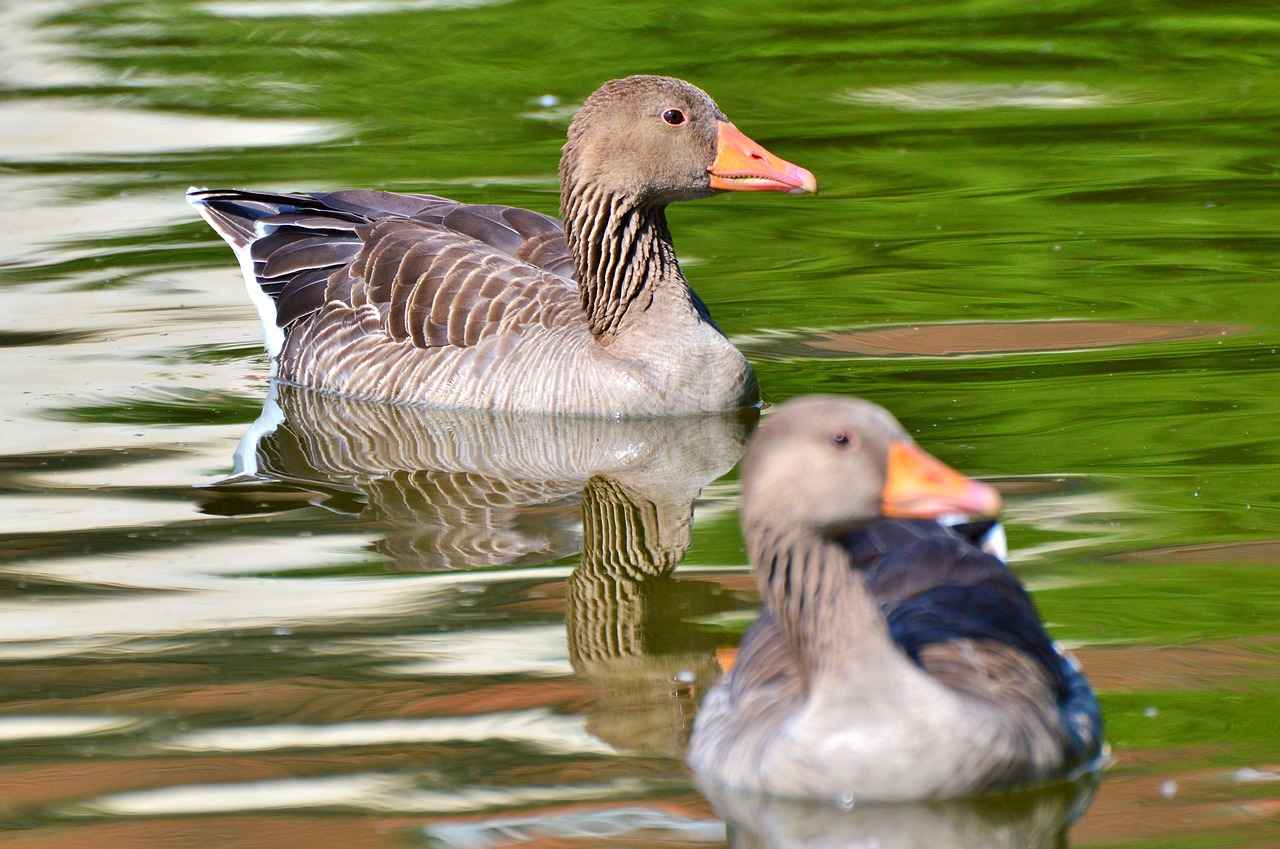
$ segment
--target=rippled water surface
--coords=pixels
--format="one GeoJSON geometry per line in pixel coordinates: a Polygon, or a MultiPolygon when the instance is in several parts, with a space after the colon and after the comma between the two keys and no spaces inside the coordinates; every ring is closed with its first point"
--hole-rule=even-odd
{"type": "Polygon", "coordinates": [[[283,847],[740,846],[1053,845],[1069,822],[1072,846],[1273,847],[1280,844],[1280,482],[1275,424],[1280,418],[1280,13],[1268,4],[1014,2],[714,3],[439,0],[263,0],[52,2],[0,2],[0,295],[0,847],[283,847]],[[813,391],[863,394],[890,407],[933,453],[1004,490],[1015,563],[1057,637],[1074,647],[1100,692],[1115,757],[1091,803],[1070,794],[895,811],[817,812],[701,796],[680,761],[693,711],[756,605],[737,529],[736,461],[756,416],[613,425],[391,411],[268,386],[259,328],[229,251],[181,200],[188,185],[411,190],[555,212],[557,154],[573,108],[603,80],[636,72],[674,73],[704,86],[747,134],[819,176],[818,198],[731,196],[676,208],[670,219],[688,275],[722,326],[751,357],[770,403],[813,391]]]}

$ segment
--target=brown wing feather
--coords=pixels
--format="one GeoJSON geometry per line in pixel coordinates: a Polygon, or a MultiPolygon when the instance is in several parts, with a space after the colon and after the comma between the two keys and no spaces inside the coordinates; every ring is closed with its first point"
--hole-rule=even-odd
{"type": "Polygon", "coordinates": [[[286,329],[320,312],[326,303],[337,301],[359,309],[372,305],[383,318],[383,330],[392,339],[420,347],[471,346],[492,335],[518,329],[527,320],[549,327],[580,306],[572,266],[561,223],[555,218],[519,208],[490,205],[468,205],[429,195],[412,195],[360,190],[308,195],[229,191],[194,191],[192,199],[209,210],[212,224],[238,250],[248,247],[258,286],[276,302],[276,324],[286,329]]]}
{"type": "Polygon", "coordinates": [[[1003,713],[1009,729],[999,746],[982,753],[987,787],[1008,786],[1038,780],[1061,767],[1066,737],[1059,715],[1056,684],[1044,668],[1033,658],[1004,643],[986,640],[955,640],[923,647],[919,654],[920,665],[938,681],[955,690],[979,700],[1003,713]]]}
{"type": "Polygon", "coordinates": [[[730,699],[742,716],[752,716],[752,721],[760,721],[791,709],[804,698],[807,686],[801,666],[783,633],[779,629],[772,613],[766,608],[752,625],[741,642],[736,660],[728,681],[730,699]]]}
{"type": "Polygon", "coordinates": [[[384,330],[392,339],[409,342],[417,348],[472,346],[495,334],[517,330],[531,322],[548,327],[580,307],[575,285],[522,262],[507,253],[494,251],[470,236],[411,219],[383,219],[359,232],[364,245],[347,272],[352,281],[350,301],[354,306],[374,305],[384,317],[384,330]]]}
{"type": "Polygon", "coordinates": [[[1057,711],[1057,692],[1055,682],[1042,666],[1026,654],[1006,644],[988,640],[965,639],[929,644],[920,649],[919,658],[921,667],[940,682],[954,689],[993,704],[1006,705],[1045,705],[1057,711]]]}

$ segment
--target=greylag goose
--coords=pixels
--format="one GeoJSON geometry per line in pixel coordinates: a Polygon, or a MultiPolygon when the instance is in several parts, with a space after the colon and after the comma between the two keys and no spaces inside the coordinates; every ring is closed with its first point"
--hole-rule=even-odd
{"type": "Polygon", "coordinates": [[[191,190],[187,199],[234,250],[262,320],[276,378],[346,396],[445,407],[624,416],[694,414],[739,408],[758,402],[757,380],[744,358],[723,335],[681,273],[665,218],[667,204],[728,191],[816,192],[813,174],[774,156],[735,128],[706,94],[685,81],[657,76],[637,76],[606,83],[589,98],[570,126],[560,166],[562,224],[554,218],[519,208],[461,203],[437,197],[364,191],[284,195],[236,190],[191,190]]]}
{"type": "Polygon", "coordinates": [[[742,465],[742,528],[765,610],[746,634],[730,674],[707,694],[695,724],[687,758],[703,781],[773,796],[841,803],[941,799],[1051,782],[1087,769],[1099,759],[1102,747],[1101,718],[1096,698],[1072,659],[1059,652],[1045,632],[1030,598],[1006,565],[936,519],[949,514],[992,515],[1001,503],[995,489],[964,477],[917,448],[891,414],[865,401],[817,396],[790,402],[766,419],[753,438],[742,465]]]}

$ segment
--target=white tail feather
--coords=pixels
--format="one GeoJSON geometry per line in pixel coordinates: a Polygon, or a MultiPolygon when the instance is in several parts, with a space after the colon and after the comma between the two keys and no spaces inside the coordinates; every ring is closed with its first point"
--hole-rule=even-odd
{"type": "Polygon", "coordinates": [[[284,332],[276,323],[277,310],[274,301],[259,285],[250,251],[253,241],[264,235],[260,228],[255,228],[256,236],[247,241],[243,241],[243,235],[227,228],[210,207],[192,194],[201,190],[194,187],[188,190],[187,201],[201,216],[230,246],[235,254],[243,276],[248,294],[259,315],[263,328],[265,346],[273,361],[272,368],[274,374],[275,360],[282,350],[284,341],[284,332]]]}

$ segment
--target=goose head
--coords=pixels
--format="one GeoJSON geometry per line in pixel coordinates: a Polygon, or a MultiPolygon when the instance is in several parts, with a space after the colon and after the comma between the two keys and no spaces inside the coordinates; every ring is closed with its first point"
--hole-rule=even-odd
{"type": "Polygon", "coordinates": [[[589,187],[606,195],[635,197],[645,204],[660,207],[674,201],[702,198],[723,191],[817,192],[817,183],[812,173],[771,154],[734,127],[706,93],[685,81],[661,76],[634,76],[606,83],[589,98],[571,124],[561,164],[562,191],[566,194],[589,187]]]}
{"type": "Polygon", "coordinates": [[[1000,510],[1000,496],[994,488],[961,475],[916,446],[902,426],[885,409],[861,399],[813,396],[790,401],[766,419],[753,437],[742,465],[742,520],[744,528],[772,526],[832,540],[882,518],[936,518],[950,514],[977,516],[995,515],[1000,510]]]}

